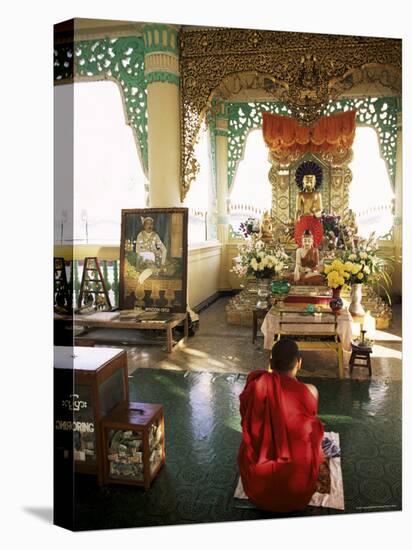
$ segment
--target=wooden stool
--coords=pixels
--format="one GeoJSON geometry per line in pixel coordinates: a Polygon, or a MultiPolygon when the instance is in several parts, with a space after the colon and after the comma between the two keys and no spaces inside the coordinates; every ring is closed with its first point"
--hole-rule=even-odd
{"type": "Polygon", "coordinates": [[[352,342],[351,346],[352,350],[351,356],[349,362],[349,370],[351,375],[354,367],[361,367],[368,368],[369,376],[372,376],[372,372],[370,355],[372,352],[372,347],[367,345],[359,346],[352,342]]]}

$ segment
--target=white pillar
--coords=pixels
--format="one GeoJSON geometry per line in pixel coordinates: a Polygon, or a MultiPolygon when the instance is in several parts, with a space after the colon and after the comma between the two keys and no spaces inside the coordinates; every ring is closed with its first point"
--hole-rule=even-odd
{"type": "Polygon", "coordinates": [[[227,157],[228,151],[227,134],[227,120],[219,120],[216,126],[216,165],[217,187],[217,212],[218,216],[217,223],[218,239],[224,244],[226,244],[228,239],[228,228],[229,224],[228,207],[228,166],[227,157]]]}
{"type": "Polygon", "coordinates": [[[180,190],[180,138],[179,65],[177,28],[171,25],[155,24],[150,24],[143,27],[145,46],[145,73],[147,81],[148,146],[149,198],[149,207],[173,207],[181,205],[180,190]]]}
{"type": "Polygon", "coordinates": [[[223,102],[216,102],[215,134],[216,138],[216,173],[217,195],[217,237],[220,241],[222,245],[221,261],[219,281],[219,289],[223,290],[231,288],[228,278],[228,272],[229,268],[227,258],[227,247],[229,231],[228,200],[228,120],[227,105],[223,102]]]}

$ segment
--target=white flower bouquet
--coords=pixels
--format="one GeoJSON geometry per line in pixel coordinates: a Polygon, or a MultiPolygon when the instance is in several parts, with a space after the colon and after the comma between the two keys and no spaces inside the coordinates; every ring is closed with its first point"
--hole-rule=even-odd
{"type": "Polygon", "coordinates": [[[280,245],[268,248],[262,240],[251,240],[246,243],[239,245],[239,254],[236,260],[236,264],[232,271],[242,278],[249,276],[259,278],[272,278],[281,274],[290,264],[290,257],[285,253],[284,248],[280,245]]]}
{"type": "Polygon", "coordinates": [[[357,245],[350,250],[345,251],[343,258],[347,263],[352,265],[351,273],[348,284],[367,283],[371,277],[373,277],[381,267],[381,259],[377,256],[378,244],[376,240],[373,236],[368,239],[358,240],[357,245]]]}
{"type": "Polygon", "coordinates": [[[369,284],[377,290],[382,289],[390,302],[391,274],[394,268],[394,259],[390,256],[386,256],[382,254],[378,255],[378,241],[373,233],[368,239],[358,239],[356,245],[351,249],[345,251],[343,255],[343,260],[349,264],[352,264],[351,274],[347,284],[353,284],[360,283],[369,284]]]}

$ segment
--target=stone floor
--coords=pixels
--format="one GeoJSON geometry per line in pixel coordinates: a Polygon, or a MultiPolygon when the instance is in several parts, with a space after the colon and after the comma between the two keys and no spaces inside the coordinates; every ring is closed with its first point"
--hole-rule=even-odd
{"type": "MultiPolygon", "coordinates": [[[[226,324],[225,310],[226,298],[222,298],[201,313],[199,331],[183,345],[179,345],[171,355],[166,353],[164,333],[153,334],[149,339],[147,331],[141,332],[130,330],[121,332],[121,343],[118,330],[101,329],[90,331],[86,337],[94,339],[97,345],[111,345],[125,347],[128,353],[129,372],[133,373],[136,368],[160,368],[177,370],[204,371],[216,373],[246,373],[259,368],[266,368],[268,363],[268,352],[263,349],[263,335],[257,340],[256,344],[252,344],[252,328],[226,324]]],[[[393,322],[390,329],[377,331],[372,357],[373,378],[380,380],[402,380],[402,363],[401,359],[402,339],[401,323],[402,315],[401,305],[394,305],[393,310],[393,322]]],[[[335,378],[337,374],[337,358],[334,351],[303,351],[303,366],[300,376],[335,378]]],[[[352,378],[368,379],[367,369],[356,368],[353,372],[352,378]]],[[[349,377],[347,365],[350,354],[344,353],[345,376],[349,377]]]]}
{"type": "MultiPolygon", "coordinates": [[[[250,328],[227,325],[225,318],[225,299],[220,299],[200,315],[200,330],[185,344],[180,344],[172,354],[167,354],[164,340],[153,334],[149,340],[146,332],[122,331],[119,343],[119,331],[93,331],[87,335],[99,345],[123,346],[128,351],[130,400],[163,404],[165,413],[166,463],[148,491],[132,486],[98,486],[94,477],[77,475],[75,491],[76,513],[76,528],[80,530],[222,521],[234,521],[280,517],[255,509],[248,508],[232,497],[238,478],[236,458],[241,438],[239,407],[239,397],[249,371],[267,366],[268,353],[262,349],[263,338],[253,345],[250,328]]],[[[304,369],[300,372],[305,381],[315,384],[319,390],[319,415],[327,430],[340,433],[345,511],[311,507],[287,516],[304,516],[401,510],[402,504],[402,458],[401,307],[395,306],[393,328],[378,332],[372,359],[373,377],[369,378],[363,369],[354,371],[353,377],[340,380],[336,377],[337,370],[336,355],[332,352],[304,352],[304,369]]]]}
{"type": "MultiPolygon", "coordinates": [[[[239,396],[247,377],[243,374],[216,374],[201,372],[137,368],[130,377],[130,400],[163,404],[165,415],[166,462],[148,492],[139,487],[111,485],[98,488],[94,477],[77,475],[75,490],[76,529],[81,530],[210,522],[252,520],[286,516],[279,514],[272,514],[253,508],[233,497],[238,475],[236,459],[241,439],[239,396]]],[[[402,506],[401,383],[396,381],[314,378],[306,378],[308,382],[315,383],[320,390],[319,415],[327,430],[340,433],[341,457],[345,511],[308,506],[302,511],[287,514],[288,517],[356,513],[400,510],[402,506]]]]}

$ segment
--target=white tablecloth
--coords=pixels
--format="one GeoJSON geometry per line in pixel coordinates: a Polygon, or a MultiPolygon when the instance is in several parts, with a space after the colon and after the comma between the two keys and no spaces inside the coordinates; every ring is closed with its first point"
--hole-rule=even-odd
{"type": "MultiPolygon", "coordinates": [[[[301,324],[304,318],[306,322],[312,318],[308,316],[303,317],[301,313],[296,313],[282,312],[282,320],[289,322],[282,327],[282,334],[286,325],[289,334],[300,335],[308,335],[312,336],[318,334],[323,335],[334,334],[334,326],[333,315],[326,313],[322,313],[323,319],[330,319],[332,323],[326,323],[317,321],[317,317],[313,316],[313,323],[307,324],[301,324]]],[[[353,320],[350,312],[346,309],[342,309],[340,313],[337,317],[337,332],[340,338],[343,351],[351,351],[351,344],[353,333],[353,320]]],[[[279,321],[280,317],[279,313],[273,307],[265,317],[261,329],[264,335],[264,348],[270,350],[272,349],[275,335],[280,329],[279,321]]]]}

